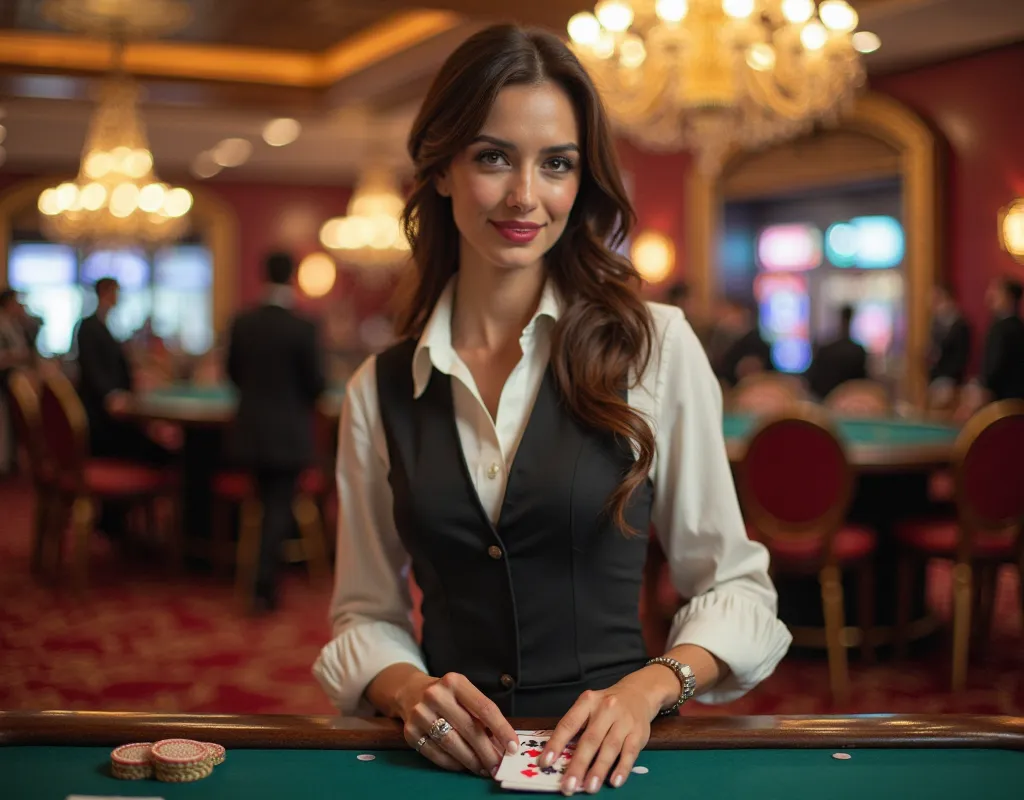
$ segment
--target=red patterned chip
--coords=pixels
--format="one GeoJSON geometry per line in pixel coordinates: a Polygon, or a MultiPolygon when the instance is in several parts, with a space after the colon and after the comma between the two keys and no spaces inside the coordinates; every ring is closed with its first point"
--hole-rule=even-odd
{"type": "Polygon", "coordinates": [[[186,739],[167,739],[155,743],[152,747],[152,758],[154,762],[172,765],[183,765],[199,763],[207,760],[210,756],[210,751],[204,743],[186,739]]]}

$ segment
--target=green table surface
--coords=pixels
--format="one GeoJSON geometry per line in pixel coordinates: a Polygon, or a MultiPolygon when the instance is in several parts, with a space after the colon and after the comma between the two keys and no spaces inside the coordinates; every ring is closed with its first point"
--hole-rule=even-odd
{"type": "MultiPolygon", "coordinates": [[[[841,418],[836,420],[839,435],[850,445],[907,446],[949,446],[954,442],[959,430],[951,426],[930,422],[899,419],[881,419],[841,418]]],[[[726,439],[742,439],[750,433],[756,422],[756,416],[738,415],[725,415],[723,428],[726,439]]]]}
{"type": "MultiPolygon", "coordinates": [[[[755,798],[882,800],[889,798],[1020,800],[1024,795],[1024,752],[992,749],[850,749],[851,760],[833,760],[831,749],[744,749],[712,750],[646,751],[638,760],[650,773],[632,776],[620,790],[604,787],[599,794],[620,798],[686,798],[692,800],[755,798]]],[[[9,800],[63,800],[70,794],[200,800],[256,800],[368,798],[383,800],[429,797],[457,800],[507,795],[495,781],[438,770],[412,751],[374,750],[375,761],[359,761],[353,750],[229,749],[227,759],[209,778],[191,784],[167,784],[153,780],[125,782],[109,775],[109,747],[57,746],[0,746],[0,796],[9,800]]]]}

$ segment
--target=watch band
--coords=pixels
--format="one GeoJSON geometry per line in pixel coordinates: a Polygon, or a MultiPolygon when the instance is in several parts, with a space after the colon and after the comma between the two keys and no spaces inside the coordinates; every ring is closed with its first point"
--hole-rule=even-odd
{"type": "Polygon", "coordinates": [[[648,660],[647,665],[659,664],[672,670],[679,680],[681,688],[679,697],[672,706],[659,712],[659,717],[675,713],[681,705],[694,696],[696,685],[696,677],[690,666],[668,657],[658,657],[648,660]]]}

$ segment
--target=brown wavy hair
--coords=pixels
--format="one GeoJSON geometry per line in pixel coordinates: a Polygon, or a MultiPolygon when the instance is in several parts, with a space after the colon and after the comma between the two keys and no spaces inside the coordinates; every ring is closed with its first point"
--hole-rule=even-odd
{"type": "Polygon", "coordinates": [[[586,71],[565,44],[552,33],[501,24],[482,30],[465,41],[444,63],[429,90],[411,130],[407,148],[416,169],[412,190],[404,212],[404,230],[411,244],[413,267],[401,289],[396,331],[405,338],[419,336],[451,276],[459,269],[459,239],[450,200],[437,192],[435,183],[452,161],[479,133],[499,92],[508,85],[555,83],[567,93],[573,104],[581,138],[581,182],[564,234],[544,256],[546,270],[566,304],[553,333],[551,364],[561,396],[574,417],[589,427],[614,433],[621,442],[633,442],[639,453],[608,501],[608,513],[625,534],[637,533],[625,520],[625,510],[635,489],[647,478],[654,456],[654,436],[648,423],[622,399],[621,390],[629,385],[630,372],[639,377],[649,364],[654,333],[651,315],[639,295],[640,276],[629,260],[615,252],[636,220],[622,182],[614,144],[599,95],[586,71]]]}

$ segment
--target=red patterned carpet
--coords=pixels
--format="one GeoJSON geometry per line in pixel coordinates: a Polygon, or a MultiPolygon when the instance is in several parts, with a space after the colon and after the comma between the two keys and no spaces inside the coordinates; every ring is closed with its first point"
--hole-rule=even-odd
{"type": "MultiPolygon", "coordinates": [[[[329,588],[311,589],[300,571],[288,578],[281,612],[258,621],[239,614],[234,606],[230,582],[201,576],[170,580],[155,566],[126,559],[99,540],[94,543],[93,590],[81,603],[68,592],[36,584],[28,574],[30,500],[27,487],[15,481],[0,482],[0,709],[69,709],[247,713],[331,713],[331,709],[310,674],[310,667],[328,633],[326,618],[329,588]]],[[[836,708],[830,700],[825,660],[789,656],[772,677],[745,698],[727,706],[709,707],[692,704],[689,714],[754,714],[962,712],[1024,714],[1024,642],[1016,576],[1007,570],[1001,577],[991,652],[971,669],[968,689],[957,697],[948,692],[948,653],[940,645],[933,653],[903,666],[851,667],[854,698],[848,707],[836,708]]],[[[939,613],[948,618],[948,566],[936,563],[930,572],[930,596],[939,613]]]]}

